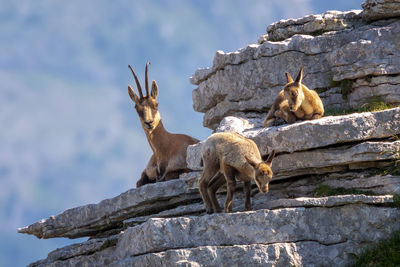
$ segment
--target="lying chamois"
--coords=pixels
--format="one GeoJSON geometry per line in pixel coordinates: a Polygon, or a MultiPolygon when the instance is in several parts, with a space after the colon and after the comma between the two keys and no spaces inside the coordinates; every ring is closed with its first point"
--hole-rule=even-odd
{"type": "Polygon", "coordinates": [[[227,184],[227,193],[225,205],[225,212],[232,212],[232,200],[236,184],[235,176],[238,180],[244,181],[245,203],[246,210],[251,210],[251,180],[255,180],[260,192],[264,193],[268,192],[268,187],[273,175],[271,168],[272,161],[275,154],[274,149],[270,154],[266,162],[263,162],[257,146],[253,141],[235,133],[215,133],[208,138],[203,145],[201,151],[204,168],[199,183],[199,189],[205,205],[207,213],[219,213],[221,210],[216,197],[216,190],[226,182],[227,184]]]}
{"type": "Polygon", "coordinates": [[[302,85],[303,68],[300,68],[299,74],[294,82],[292,78],[288,72],[286,72],[287,82],[283,90],[281,90],[270,110],[264,122],[264,127],[271,126],[276,118],[281,118],[289,123],[293,123],[297,120],[311,120],[321,118],[324,113],[324,109],[322,101],[316,92],[307,88],[303,83],[302,85]]]}
{"type": "Polygon", "coordinates": [[[135,187],[139,187],[148,183],[153,183],[157,181],[164,181],[178,178],[180,174],[191,171],[187,169],[186,156],[186,151],[188,146],[199,142],[198,140],[187,135],[169,133],[163,126],[158,108],[157,95],[158,97],[158,87],[156,81],[152,81],[151,93],[149,93],[148,74],[148,67],[149,63],[147,61],[145,71],[145,82],[146,96],[143,96],[142,89],[138,79],[130,64],[129,67],[134,77],[140,97],[137,96],[131,86],[128,86],[128,92],[130,97],[135,104],[135,108],[139,116],[140,121],[152,150],[153,154],[148,163],[146,168],[142,173],[135,187]]]}

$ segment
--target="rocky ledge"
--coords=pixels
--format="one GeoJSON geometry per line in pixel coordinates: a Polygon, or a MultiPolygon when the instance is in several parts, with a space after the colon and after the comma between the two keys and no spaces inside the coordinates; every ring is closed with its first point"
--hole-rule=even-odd
{"type": "Polygon", "coordinates": [[[323,262],[329,264],[347,263],[354,260],[354,255],[359,253],[364,246],[383,238],[388,238],[392,232],[400,228],[400,210],[386,206],[393,202],[392,196],[348,196],[317,198],[303,198],[288,200],[286,208],[233,213],[197,216],[186,216],[174,218],[151,218],[139,225],[128,228],[119,234],[104,238],[94,238],[80,244],[72,245],[52,252],[47,259],[32,264],[31,266],[74,266],[78,265],[93,266],[105,265],[118,266],[187,266],[187,264],[195,264],[206,266],[241,264],[292,264],[298,266],[323,262]],[[239,253],[246,253],[246,257],[231,257],[239,253]],[[292,209],[290,202],[295,205],[292,209]],[[321,252],[315,255],[315,251],[321,252]]]}

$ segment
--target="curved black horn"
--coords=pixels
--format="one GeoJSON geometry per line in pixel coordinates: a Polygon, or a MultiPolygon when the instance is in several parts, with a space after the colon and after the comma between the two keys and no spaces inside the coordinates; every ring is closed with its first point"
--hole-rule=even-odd
{"type": "Polygon", "coordinates": [[[148,98],[149,94],[149,90],[148,77],[148,65],[151,63],[149,62],[146,63],[145,74],[145,83],[146,95],[148,98]]]}
{"type": "Polygon", "coordinates": [[[130,69],[135,79],[135,80],[138,90],[140,97],[140,99],[143,99],[143,95],[141,86],[140,85],[139,81],[136,74],[135,73],[133,69],[129,64],[128,66],[130,69]]]}

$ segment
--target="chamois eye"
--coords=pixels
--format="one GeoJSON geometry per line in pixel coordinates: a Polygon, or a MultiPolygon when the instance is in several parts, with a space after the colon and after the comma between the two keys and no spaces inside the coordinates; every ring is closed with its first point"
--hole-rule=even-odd
{"type": "Polygon", "coordinates": [[[292,92],[292,96],[295,97],[296,95],[296,93],[294,92],[292,92]]]}

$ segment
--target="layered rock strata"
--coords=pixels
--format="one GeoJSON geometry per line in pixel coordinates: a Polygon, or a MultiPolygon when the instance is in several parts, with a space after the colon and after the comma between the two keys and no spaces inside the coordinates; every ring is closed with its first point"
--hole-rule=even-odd
{"type": "MultiPolygon", "coordinates": [[[[300,19],[280,21],[268,27],[268,35],[261,44],[252,44],[235,52],[227,53],[217,50],[212,67],[197,70],[189,81],[198,86],[193,92],[194,110],[205,113],[203,122],[204,126],[215,129],[223,118],[230,115],[248,117],[257,114],[264,117],[278,93],[286,83],[285,70],[295,76],[300,67],[304,67],[304,84],[320,93],[326,109],[340,109],[357,108],[372,101],[383,101],[390,104],[400,104],[399,82],[400,68],[400,49],[397,44],[400,43],[400,20],[396,19],[382,20],[370,23],[360,19],[367,11],[353,11],[349,12],[330,12],[320,15],[308,16],[300,19]]],[[[378,14],[368,10],[372,14],[378,14]]]]}

